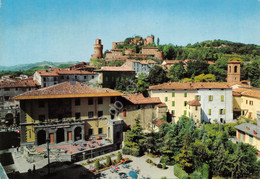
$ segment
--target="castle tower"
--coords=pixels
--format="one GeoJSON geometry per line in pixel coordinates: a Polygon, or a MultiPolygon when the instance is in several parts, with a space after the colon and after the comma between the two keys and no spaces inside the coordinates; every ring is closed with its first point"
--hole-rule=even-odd
{"type": "Polygon", "coordinates": [[[103,58],[103,51],[102,53],[103,49],[103,45],[101,43],[101,39],[96,39],[96,44],[94,44],[94,53],[91,57],[91,59],[98,59],[103,58]]]}
{"type": "Polygon", "coordinates": [[[152,36],[148,36],[148,37],[144,39],[144,45],[153,44],[154,42],[154,36],[150,35],[152,36]]]}
{"type": "Polygon", "coordinates": [[[227,82],[240,82],[240,62],[238,61],[230,61],[232,62],[228,62],[227,77],[227,82]]]}

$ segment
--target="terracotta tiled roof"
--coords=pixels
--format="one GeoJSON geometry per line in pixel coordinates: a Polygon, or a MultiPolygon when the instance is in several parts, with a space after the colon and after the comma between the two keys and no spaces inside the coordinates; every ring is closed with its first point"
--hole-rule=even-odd
{"type": "Polygon", "coordinates": [[[182,62],[179,60],[164,60],[163,64],[165,61],[166,65],[168,65],[178,63],[182,62]]]}
{"type": "Polygon", "coordinates": [[[42,76],[52,76],[67,75],[95,75],[96,73],[86,71],[76,70],[60,69],[52,69],[50,70],[38,70],[37,72],[42,76]]]}
{"type": "Polygon", "coordinates": [[[159,127],[163,124],[168,124],[168,122],[161,120],[156,120],[155,122],[154,120],[154,125],[158,127],[159,127]]]}
{"type": "Polygon", "coordinates": [[[189,90],[200,89],[231,89],[231,85],[228,84],[230,83],[224,82],[191,82],[187,83],[179,82],[168,82],[170,83],[165,83],[157,85],[152,86],[151,85],[149,89],[151,90],[158,89],[172,89],[181,90],[185,89],[189,90]]]}
{"type": "Polygon", "coordinates": [[[241,93],[243,95],[241,96],[246,96],[255,98],[259,98],[260,100],[260,91],[256,90],[248,90],[246,91],[245,91],[241,93]]]}
{"type": "Polygon", "coordinates": [[[201,106],[200,102],[197,100],[191,100],[193,101],[188,101],[187,104],[189,104],[191,106],[201,106]]]}
{"type": "Polygon", "coordinates": [[[228,64],[240,64],[242,62],[236,61],[232,61],[228,62],[228,64]]]}
{"type": "Polygon", "coordinates": [[[164,103],[160,103],[162,104],[159,104],[156,106],[160,108],[161,107],[166,107],[168,106],[164,103]]]}
{"type": "Polygon", "coordinates": [[[161,103],[161,101],[159,97],[147,97],[147,98],[142,95],[144,94],[126,94],[128,95],[124,95],[123,97],[128,100],[134,104],[157,104],[161,103]]]}
{"type": "Polygon", "coordinates": [[[142,49],[159,49],[156,47],[142,47],[142,49]]]}
{"type": "Polygon", "coordinates": [[[94,97],[115,96],[119,96],[123,95],[121,93],[111,89],[105,88],[94,88],[79,82],[64,82],[62,83],[37,90],[27,92],[17,96],[13,98],[17,100],[30,99],[41,99],[62,98],[66,98],[85,97],[94,97]]]}
{"type": "Polygon", "coordinates": [[[102,67],[102,68],[98,70],[94,70],[97,72],[108,71],[119,71],[117,72],[121,71],[130,72],[128,71],[133,72],[134,72],[136,71],[129,68],[121,67],[120,67],[104,66],[106,67],[102,67]]]}
{"type": "Polygon", "coordinates": [[[23,80],[9,81],[1,81],[0,84],[0,88],[8,88],[23,87],[37,87],[41,85],[36,81],[31,79],[25,79],[27,80],[23,80]]]}

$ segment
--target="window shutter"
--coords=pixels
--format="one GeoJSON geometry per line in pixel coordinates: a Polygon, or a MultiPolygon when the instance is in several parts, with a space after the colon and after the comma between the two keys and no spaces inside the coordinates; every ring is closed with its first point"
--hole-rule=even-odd
{"type": "Polygon", "coordinates": [[[175,92],[172,92],[172,97],[175,97],[175,92]]]}
{"type": "Polygon", "coordinates": [[[208,96],[208,101],[210,101],[210,96],[208,96]]]}
{"type": "Polygon", "coordinates": [[[212,102],[213,100],[213,96],[210,97],[212,97],[211,100],[212,102]]]}
{"type": "Polygon", "coordinates": [[[219,109],[219,114],[221,114],[221,109],[219,109]]]}
{"type": "Polygon", "coordinates": [[[201,100],[201,96],[199,94],[199,102],[201,100]]]}
{"type": "Polygon", "coordinates": [[[223,112],[224,112],[225,115],[225,108],[223,112]]]}

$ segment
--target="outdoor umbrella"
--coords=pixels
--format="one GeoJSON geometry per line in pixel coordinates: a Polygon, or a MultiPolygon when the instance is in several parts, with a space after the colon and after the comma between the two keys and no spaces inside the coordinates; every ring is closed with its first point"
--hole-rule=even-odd
{"type": "Polygon", "coordinates": [[[129,174],[130,177],[136,179],[138,178],[138,176],[134,171],[130,171],[129,174]]]}
{"type": "Polygon", "coordinates": [[[95,171],[97,169],[93,167],[92,167],[88,170],[91,171],[95,171]]]}

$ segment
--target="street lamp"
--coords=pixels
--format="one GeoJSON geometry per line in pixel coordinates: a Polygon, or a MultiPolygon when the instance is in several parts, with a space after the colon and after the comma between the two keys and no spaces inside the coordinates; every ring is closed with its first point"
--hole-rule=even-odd
{"type": "Polygon", "coordinates": [[[48,175],[50,175],[50,163],[49,150],[50,150],[49,147],[50,140],[48,137],[46,140],[47,144],[47,148],[48,162],[48,175]]]}

